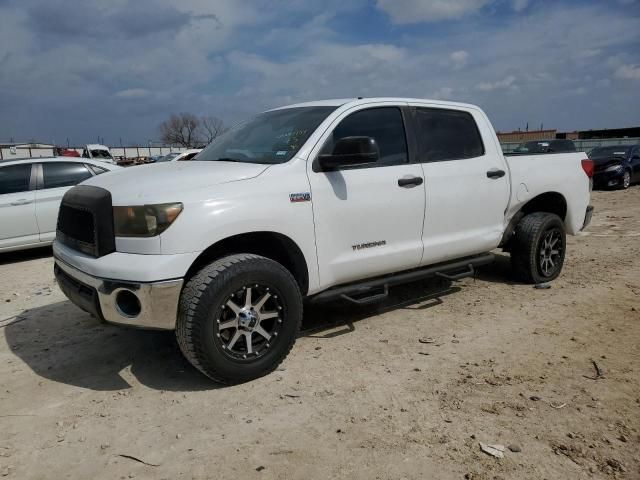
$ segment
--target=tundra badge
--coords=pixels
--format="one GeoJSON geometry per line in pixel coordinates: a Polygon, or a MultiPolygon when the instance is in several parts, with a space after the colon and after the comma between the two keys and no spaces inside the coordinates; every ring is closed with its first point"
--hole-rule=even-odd
{"type": "Polygon", "coordinates": [[[290,194],[290,202],[294,203],[311,201],[311,196],[310,192],[305,192],[301,193],[294,193],[290,194]]]}

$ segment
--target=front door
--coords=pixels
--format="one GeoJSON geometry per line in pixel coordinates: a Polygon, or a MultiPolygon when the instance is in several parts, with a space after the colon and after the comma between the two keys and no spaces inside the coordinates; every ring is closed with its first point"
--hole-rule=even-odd
{"type": "Polygon", "coordinates": [[[32,163],[21,163],[0,167],[0,249],[38,243],[38,228],[35,215],[35,181],[32,181],[32,163]]]}
{"type": "Polygon", "coordinates": [[[363,109],[346,111],[331,127],[308,163],[308,172],[311,187],[321,287],[326,287],[378,275],[418,267],[422,253],[421,237],[425,204],[421,165],[410,163],[403,114],[401,107],[374,104],[363,109]],[[378,162],[366,166],[341,168],[329,172],[319,171],[316,157],[318,153],[330,153],[335,142],[343,137],[364,136],[374,138],[379,146],[380,157],[378,162]]]}

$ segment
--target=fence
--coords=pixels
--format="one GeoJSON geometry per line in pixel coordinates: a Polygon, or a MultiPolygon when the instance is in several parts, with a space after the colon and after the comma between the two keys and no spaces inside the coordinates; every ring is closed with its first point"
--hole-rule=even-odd
{"type": "MultiPolygon", "coordinates": [[[[165,155],[171,152],[180,152],[187,149],[184,147],[151,147],[133,146],[131,147],[110,147],[112,156],[132,159],[157,155],[165,155]]],[[[54,152],[53,148],[34,148],[23,146],[7,147],[0,148],[0,160],[5,160],[25,158],[50,157],[54,156],[54,152]]],[[[75,150],[81,155],[84,148],[73,148],[72,146],[71,150],[75,150]]]]}
{"type": "MultiPolygon", "coordinates": [[[[623,138],[595,139],[585,139],[573,140],[577,150],[587,152],[596,147],[605,146],[630,145],[640,144],[640,137],[630,138],[627,137],[623,138]]],[[[510,153],[514,151],[520,143],[518,142],[506,142],[500,144],[504,153],[510,153]]]]}

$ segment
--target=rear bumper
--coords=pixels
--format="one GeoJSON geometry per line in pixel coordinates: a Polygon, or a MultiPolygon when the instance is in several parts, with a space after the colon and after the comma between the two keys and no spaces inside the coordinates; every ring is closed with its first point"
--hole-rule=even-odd
{"type": "Polygon", "coordinates": [[[75,304],[82,309],[110,323],[139,328],[169,330],[175,329],[175,325],[179,298],[183,283],[183,279],[152,282],[138,282],[122,281],[98,278],[83,272],[67,264],[56,257],[55,261],[54,272],[57,281],[64,294],[75,304]]]}

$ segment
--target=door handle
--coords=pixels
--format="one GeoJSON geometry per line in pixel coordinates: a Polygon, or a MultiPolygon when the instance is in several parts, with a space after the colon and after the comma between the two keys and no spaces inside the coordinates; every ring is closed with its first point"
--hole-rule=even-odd
{"type": "Polygon", "coordinates": [[[10,205],[15,206],[26,205],[32,203],[32,200],[24,199],[20,199],[10,203],[12,204],[10,205]]]}
{"type": "Polygon", "coordinates": [[[413,187],[421,185],[423,182],[423,178],[421,177],[405,177],[398,179],[398,186],[408,188],[413,188],[413,187]]]}
{"type": "Polygon", "coordinates": [[[487,171],[486,174],[488,178],[495,179],[500,178],[504,176],[506,172],[503,170],[497,169],[494,169],[487,171]]]}

